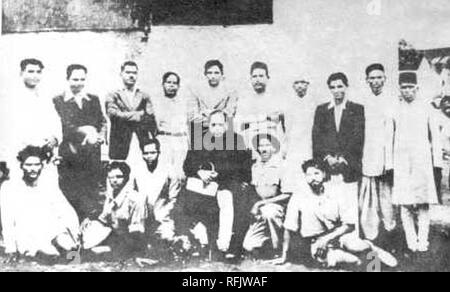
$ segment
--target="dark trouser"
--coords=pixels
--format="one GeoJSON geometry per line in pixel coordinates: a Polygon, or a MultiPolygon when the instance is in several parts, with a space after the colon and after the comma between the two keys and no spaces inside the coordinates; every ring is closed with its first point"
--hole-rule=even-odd
{"type": "Polygon", "coordinates": [[[434,171],[434,176],[436,188],[438,199],[439,204],[443,205],[443,198],[442,189],[441,185],[443,176],[442,173],[442,169],[440,168],[436,168],[435,166],[434,171]]]}
{"type": "Polygon", "coordinates": [[[87,218],[96,219],[101,212],[101,198],[99,194],[99,188],[102,175],[102,170],[100,153],[100,149],[89,149],[91,150],[82,151],[77,156],[63,157],[62,164],[58,167],[59,177],[59,183],[62,191],[79,216],[80,222],[87,218]]]}
{"type": "Polygon", "coordinates": [[[126,160],[128,156],[133,135],[135,132],[138,139],[140,148],[142,150],[148,140],[152,138],[151,133],[145,125],[139,125],[134,127],[126,128],[112,128],[111,131],[109,153],[110,159],[115,160],[126,160]]]}

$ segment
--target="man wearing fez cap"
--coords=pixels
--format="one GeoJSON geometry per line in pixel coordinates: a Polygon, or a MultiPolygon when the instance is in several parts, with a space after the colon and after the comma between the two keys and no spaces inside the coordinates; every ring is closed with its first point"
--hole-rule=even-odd
{"type": "Polygon", "coordinates": [[[406,72],[400,74],[399,81],[401,97],[395,109],[394,118],[395,127],[394,140],[394,173],[393,204],[399,206],[401,210],[401,217],[408,247],[413,252],[426,252],[429,248],[429,236],[430,220],[429,209],[430,205],[438,203],[434,177],[433,167],[442,168],[442,143],[436,118],[429,104],[418,97],[419,88],[417,84],[417,77],[415,73],[406,72]]]}

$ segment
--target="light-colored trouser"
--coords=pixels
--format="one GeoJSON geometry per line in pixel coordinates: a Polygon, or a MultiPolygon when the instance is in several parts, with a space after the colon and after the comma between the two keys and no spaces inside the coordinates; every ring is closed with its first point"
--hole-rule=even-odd
{"type": "Polygon", "coordinates": [[[429,212],[429,206],[424,205],[416,209],[412,206],[401,206],[401,217],[407,243],[409,249],[416,252],[419,246],[426,248],[428,248],[429,244],[429,236],[430,226],[431,220],[429,212]],[[416,230],[415,221],[416,223],[415,217],[417,217],[417,222],[418,230],[416,230]]]}
{"type": "Polygon", "coordinates": [[[284,213],[282,217],[276,213],[280,206],[276,204],[267,204],[261,208],[261,214],[262,218],[256,222],[251,225],[245,237],[244,241],[243,246],[246,251],[250,252],[258,248],[262,248],[267,241],[270,240],[272,241],[272,247],[276,250],[279,246],[280,241],[278,235],[278,231],[282,229],[284,213]]]}
{"type": "Polygon", "coordinates": [[[217,200],[219,208],[219,226],[217,243],[219,250],[223,251],[227,251],[230,246],[233,233],[234,215],[233,195],[230,191],[226,190],[220,190],[217,195],[217,200]]]}
{"type": "Polygon", "coordinates": [[[359,192],[360,224],[364,237],[370,240],[374,240],[378,237],[381,223],[383,223],[384,230],[390,232],[394,230],[396,226],[395,213],[395,209],[392,203],[392,187],[385,181],[378,177],[371,177],[363,176],[359,192]]]}
{"type": "Polygon", "coordinates": [[[185,161],[187,154],[189,145],[188,144],[188,137],[186,136],[179,137],[164,135],[159,135],[158,138],[161,144],[161,160],[167,165],[171,168],[173,174],[176,174],[183,177],[183,165],[185,161]]]}

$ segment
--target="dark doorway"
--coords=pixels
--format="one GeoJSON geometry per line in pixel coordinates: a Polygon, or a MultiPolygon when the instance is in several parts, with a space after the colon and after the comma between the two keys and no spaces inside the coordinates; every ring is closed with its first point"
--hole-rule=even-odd
{"type": "Polygon", "coordinates": [[[153,25],[226,25],[257,24],[269,24],[273,23],[273,0],[153,0],[153,25]]]}

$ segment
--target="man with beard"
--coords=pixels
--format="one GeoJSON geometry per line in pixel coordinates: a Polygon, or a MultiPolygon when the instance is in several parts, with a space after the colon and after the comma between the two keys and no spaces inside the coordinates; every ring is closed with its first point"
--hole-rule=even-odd
{"type": "Polygon", "coordinates": [[[370,92],[364,101],[366,122],[364,150],[362,163],[363,171],[363,176],[359,192],[359,203],[361,227],[364,237],[370,240],[376,240],[380,232],[380,226],[385,231],[390,232],[394,230],[396,226],[394,209],[392,203],[392,189],[393,137],[394,127],[392,115],[388,114],[393,104],[393,95],[390,95],[385,88],[386,76],[383,64],[372,64],[366,68],[366,80],[370,88],[370,92]]]}
{"type": "Polygon", "coordinates": [[[101,109],[99,97],[85,92],[85,87],[88,70],[84,65],[74,64],[67,67],[68,90],[53,99],[54,104],[61,121],[63,137],[59,152],[62,159],[58,169],[59,173],[59,181],[61,189],[76,211],[81,220],[93,216],[97,216],[99,204],[99,188],[102,170],[101,159],[101,146],[106,140],[106,120],[101,109]]]}
{"type": "Polygon", "coordinates": [[[284,224],[285,232],[282,257],[274,261],[275,264],[283,264],[287,262],[291,238],[291,233],[300,232],[301,236],[310,243],[311,256],[318,262],[330,268],[343,264],[361,265],[362,261],[357,255],[373,252],[381,262],[390,267],[397,267],[397,261],[392,255],[374,245],[370,241],[359,239],[353,232],[358,221],[354,211],[346,203],[344,189],[336,188],[327,183],[328,174],[325,166],[321,161],[309,160],[302,165],[305,174],[306,184],[302,183],[300,187],[295,191],[288,205],[286,217],[284,224]]]}
{"type": "MultiPolygon", "coordinates": [[[[242,134],[249,148],[252,148],[251,141],[258,133],[269,133],[277,138],[281,145],[281,152],[285,157],[286,153],[286,145],[285,136],[286,128],[285,121],[286,117],[285,100],[280,96],[276,96],[273,91],[268,88],[270,77],[268,65],[262,62],[256,62],[252,64],[250,71],[252,91],[245,94],[239,101],[236,114],[236,128],[238,133],[242,134]]],[[[255,160],[258,156],[257,149],[252,149],[255,160]]]]}
{"type": "Polygon", "coordinates": [[[62,251],[67,252],[78,249],[78,239],[79,221],[74,209],[68,202],[56,184],[42,179],[41,175],[48,157],[46,151],[41,148],[33,146],[28,146],[19,153],[17,157],[19,161],[23,176],[14,178],[6,183],[3,187],[0,197],[1,214],[5,251],[9,258],[9,262],[14,262],[18,260],[19,256],[34,257],[41,255],[45,257],[58,257],[62,251]]]}
{"type": "Polygon", "coordinates": [[[154,105],[155,113],[158,129],[157,137],[161,145],[162,150],[160,159],[162,164],[170,168],[172,173],[180,177],[184,177],[183,168],[183,164],[186,157],[189,145],[188,136],[188,124],[187,101],[184,97],[178,94],[180,87],[181,80],[179,75],[174,72],[168,72],[163,75],[162,84],[164,96],[154,99],[154,105]]]}
{"type": "Polygon", "coordinates": [[[124,85],[122,89],[113,92],[107,95],[106,100],[106,112],[111,121],[111,125],[109,155],[112,160],[126,160],[128,157],[131,143],[136,135],[141,149],[145,140],[155,137],[157,128],[156,125],[153,106],[150,96],[136,87],[138,72],[138,67],[136,63],[131,61],[126,61],[121,67],[121,77],[124,85]]]}
{"type": "Polygon", "coordinates": [[[284,185],[285,171],[284,162],[279,155],[280,146],[278,141],[273,136],[266,134],[260,134],[255,137],[253,142],[260,156],[252,168],[252,185],[256,190],[251,211],[253,219],[253,223],[248,231],[243,244],[245,250],[249,252],[258,251],[265,251],[266,244],[270,242],[271,249],[277,251],[280,247],[280,234],[283,223],[285,208],[291,195],[284,193],[284,185]]]}

